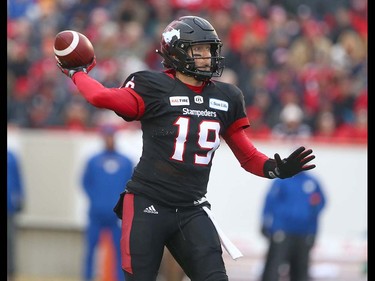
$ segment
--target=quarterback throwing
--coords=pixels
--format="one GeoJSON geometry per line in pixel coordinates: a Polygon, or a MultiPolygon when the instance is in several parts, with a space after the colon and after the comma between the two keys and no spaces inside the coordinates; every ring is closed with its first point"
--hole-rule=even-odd
{"type": "Polygon", "coordinates": [[[165,245],[189,278],[195,281],[227,281],[228,278],[222,256],[222,249],[217,229],[205,210],[210,209],[210,204],[205,197],[213,158],[222,138],[226,141],[243,168],[254,175],[267,178],[288,178],[304,170],[314,169],[315,165],[309,162],[315,158],[311,150],[301,146],[286,158],[282,159],[277,153],[271,158],[257,150],[245,133],[245,129],[250,125],[244,109],[244,98],[241,90],[234,85],[212,80],[212,78],[221,76],[224,66],[224,58],[221,54],[222,43],[213,26],[205,19],[194,16],[184,16],[173,21],[165,29],[161,36],[160,53],[165,70],[160,72],[146,70],[130,74],[120,88],[108,88],[87,74],[96,65],[96,59],[88,65],[72,68],[67,68],[57,62],[62,72],[72,79],[82,96],[95,107],[110,109],[126,121],[140,121],[143,134],[143,147],[142,154],[132,176],[114,209],[116,213],[122,220],[122,235],[121,240],[122,266],[126,280],[147,281],[156,280],[165,245]]]}

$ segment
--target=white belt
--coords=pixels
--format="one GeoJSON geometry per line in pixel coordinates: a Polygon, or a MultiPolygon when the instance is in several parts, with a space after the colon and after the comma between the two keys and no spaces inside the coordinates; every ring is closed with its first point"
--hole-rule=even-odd
{"type": "Polygon", "coordinates": [[[243,255],[239,250],[229,239],[224,233],[215,220],[211,211],[207,206],[202,206],[203,210],[207,213],[208,217],[210,218],[214,225],[217,231],[220,238],[221,243],[230,256],[235,260],[238,258],[242,257],[243,255]]]}

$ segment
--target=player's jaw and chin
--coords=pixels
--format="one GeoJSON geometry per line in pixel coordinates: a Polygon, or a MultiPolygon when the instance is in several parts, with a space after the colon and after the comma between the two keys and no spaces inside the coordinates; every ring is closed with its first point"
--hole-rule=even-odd
{"type": "Polygon", "coordinates": [[[200,70],[203,71],[210,71],[211,69],[211,57],[196,57],[194,56],[195,67],[200,70]]]}

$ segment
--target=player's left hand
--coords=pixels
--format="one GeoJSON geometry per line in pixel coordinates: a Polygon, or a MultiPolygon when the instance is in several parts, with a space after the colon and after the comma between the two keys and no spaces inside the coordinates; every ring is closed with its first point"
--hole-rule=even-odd
{"type": "Polygon", "coordinates": [[[275,172],[278,177],[282,179],[291,177],[302,171],[310,170],[317,166],[314,164],[305,165],[315,158],[315,155],[311,155],[312,151],[311,149],[305,149],[305,147],[301,146],[292,153],[291,152],[290,156],[281,160],[280,156],[277,152],[274,156],[275,162],[276,160],[276,165],[275,172]]]}
{"type": "Polygon", "coordinates": [[[72,78],[73,75],[77,72],[81,72],[88,73],[95,67],[96,63],[96,58],[94,55],[93,61],[89,64],[85,66],[83,66],[72,68],[67,68],[63,66],[62,65],[57,57],[55,57],[57,62],[57,65],[62,72],[69,77],[72,78]]]}

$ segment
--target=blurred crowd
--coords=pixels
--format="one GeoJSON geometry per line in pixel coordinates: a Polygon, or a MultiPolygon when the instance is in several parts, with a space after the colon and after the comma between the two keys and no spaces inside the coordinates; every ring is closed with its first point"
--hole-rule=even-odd
{"type": "MultiPolygon", "coordinates": [[[[95,108],[82,99],[70,80],[60,73],[54,58],[53,43],[57,33],[66,29],[76,30],[86,35],[94,45],[98,65],[89,74],[108,87],[119,87],[131,72],[146,69],[162,70],[161,58],[154,52],[159,46],[161,32],[175,17],[192,14],[204,17],[212,23],[224,44],[223,51],[226,67],[220,80],[234,83],[242,89],[251,126],[248,132],[253,138],[292,138],[296,136],[311,138],[318,141],[345,141],[367,143],[367,46],[368,38],[367,15],[367,0],[304,0],[257,0],[251,1],[235,0],[29,0],[8,0],[7,24],[7,122],[23,128],[42,128],[72,130],[91,130],[108,118],[121,119],[104,110],[95,108]]],[[[124,128],[137,128],[137,124],[121,122],[124,128]]]]}

